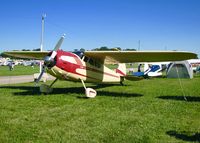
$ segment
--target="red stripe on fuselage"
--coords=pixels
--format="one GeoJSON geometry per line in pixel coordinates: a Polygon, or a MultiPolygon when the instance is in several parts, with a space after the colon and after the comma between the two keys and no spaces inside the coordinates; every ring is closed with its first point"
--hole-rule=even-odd
{"type": "Polygon", "coordinates": [[[116,69],[116,72],[124,76],[127,75],[121,71],[122,70],[116,69]]]}

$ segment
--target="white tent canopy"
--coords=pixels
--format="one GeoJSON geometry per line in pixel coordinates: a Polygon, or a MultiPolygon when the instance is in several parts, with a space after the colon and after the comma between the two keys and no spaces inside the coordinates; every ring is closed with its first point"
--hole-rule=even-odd
{"type": "Polygon", "coordinates": [[[193,71],[191,66],[188,61],[176,61],[178,62],[174,62],[169,65],[167,72],[167,78],[188,78],[192,79],[193,77],[193,71]]]}

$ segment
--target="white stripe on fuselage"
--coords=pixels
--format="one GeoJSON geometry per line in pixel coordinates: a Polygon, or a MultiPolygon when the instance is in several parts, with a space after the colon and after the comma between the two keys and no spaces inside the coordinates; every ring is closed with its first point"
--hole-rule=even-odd
{"type": "Polygon", "coordinates": [[[63,61],[70,62],[70,63],[77,64],[76,59],[75,61],[74,57],[68,56],[61,56],[61,58],[63,61]]]}

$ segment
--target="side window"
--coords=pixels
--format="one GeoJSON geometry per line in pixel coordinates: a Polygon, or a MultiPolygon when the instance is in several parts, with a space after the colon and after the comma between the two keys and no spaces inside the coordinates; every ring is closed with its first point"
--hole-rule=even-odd
{"type": "Polygon", "coordinates": [[[94,60],[93,59],[89,59],[89,63],[92,65],[94,65],[94,60]]]}
{"type": "Polygon", "coordinates": [[[83,60],[86,62],[88,62],[88,57],[85,56],[83,60]]]}
{"type": "Polygon", "coordinates": [[[83,60],[86,62],[87,62],[92,65],[98,68],[102,67],[100,66],[102,65],[98,62],[92,59],[85,56],[83,60]]]}
{"type": "Polygon", "coordinates": [[[95,65],[98,69],[99,68],[102,66],[97,62],[95,60],[95,65]]]}

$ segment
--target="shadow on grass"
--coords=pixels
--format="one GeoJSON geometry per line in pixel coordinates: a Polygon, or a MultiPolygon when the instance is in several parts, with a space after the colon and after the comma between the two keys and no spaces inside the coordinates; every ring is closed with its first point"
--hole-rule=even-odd
{"type": "Polygon", "coordinates": [[[39,89],[39,87],[31,86],[4,86],[0,87],[0,89],[11,89],[12,94],[15,95],[19,95],[23,96],[24,94],[24,96],[27,95],[27,96],[32,95],[39,95],[40,94],[39,89]],[[21,91],[15,91],[19,89],[19,90],[23,90],[21,91]]]}
{"type": "MultiPolygon", "coordinates": [[[[18,96],[26,96],[41,95],[40,90],[39,92],[39,87],[31,86],[2,86],[0,88],[5,89],[13,89],[13,95],[18,96]],[[15,89],[19,89],[23,91],[15,92],[15,89]]],[[[47,95],[51,95],[64,94],[66,95],[71,94],[83,94],[84,96],[85,92],[85,91],[83,87],[75,87],[59,88],[55,88],[57,87],[53,88],[53,92],[47,95]]],[[[97,96],[104,96],[121,97],[138,97],[143,96],[142,94],[132,93],[109,92],[105,91],[97,91],[97,96]]],[[[106,88],[104,87],[113,86],[111,85],[98,85],[94,86],[90,86],[93,88],[96,89],[106,88]]],[[[80,96],[76,97],[78,98],[87,99],[84,97],[80,96]]]]}
{"type": "MultiPolygon", "coordinates": [[[[173,100],[186,101],[184,98],[184,96],[159,96],[156,98],[168,100],[173,100]]],[[[200,102],[200,97],[190,96],[185,96],[188,102],[200,102]]]]}
{"type": "MultiPolygon", "coordinates": [[[[103,96],[118,97],[122,97],[122,98],[124,97],[128,98],[139,97],[144,96],[142,94],[132,93],[127,93],[113,92],[101,91],[97,91],[97,96],[103,96]]],[[[76,98],[83,99],[89,99],[85,96],[79,96],[76,98]]],[[[85,92],[84,90],[83,93],[85,92]]]]}
{"type": "Polygon", "coordinates": [[[183,132],[171,131],[167,131],[166,134],[169,134],[167,135],[177,138],[175,139],[179,139],[184,141],[199,142],[200,142],[200,133],[196,132],[198,133],[193,133],[192,136],[190,132],[183,132]],[[189,134],[191,135],[188,135],[189,134]]]}

